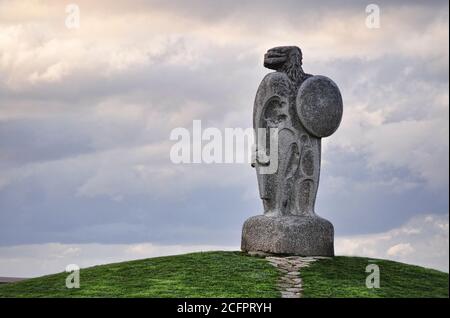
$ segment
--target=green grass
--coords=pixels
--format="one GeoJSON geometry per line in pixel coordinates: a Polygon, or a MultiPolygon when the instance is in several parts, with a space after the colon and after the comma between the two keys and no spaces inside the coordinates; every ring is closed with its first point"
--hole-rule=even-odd
{"type": "MultiPolygon", "coordinates": [[[[11,284],[0,285],[0,297],[271,297],[281,297],[275,286],[279,276],[276,269],[270,265],[263,258],[251,257],[239,252],[205,252],[132,261],[105,265],[82,269],[80,273],[80,289],[67,289],[65,285],[66,273],[45,276],[11,284]]],[[[357,257],[337,257],[318,261],[300,271],[304,286],[304,297],[448,297],[448,274],[434,270],[385,260],[374,260],[357,257]],[[369,262],[378,265],[380,269],[380,289],[368,289],[365,285],[367,274],[365,269],[369,262]]]]}
{"type": "Polygon", "coordinates": [[[339,256],[332,259],[326,259],[314,263],[308,268],[302,269],[301,274],[304,284],[304,297],[331,297],[335,298],[346,297],[385,298],[402,298],[449,297],[449,275],[439,271],[392,261],[359,257],[347,257],[339,256]],[[375,264],[379,266],[380,280],[380,288],[374,288],[370,289],[366,287],[366,277],[371,273],[366,273],[365,269],[368,264],[375,264]]]}
{"type": "Polygon", "coordinates": [[[0,285],[0,297],[279,297],[279,293],[275,288],[278,277],[277,271],[263,259],[247,256],[239,252],[207,252],[154,258],[92,267],[80,270],[80,289],[66,289],[65,280],[68,274],[63,273],[36,278],[16,283],[0,285]]]}

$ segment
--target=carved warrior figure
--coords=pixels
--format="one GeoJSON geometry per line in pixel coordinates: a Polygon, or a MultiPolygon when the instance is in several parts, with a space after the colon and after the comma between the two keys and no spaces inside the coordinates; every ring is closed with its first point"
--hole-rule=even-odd
{"type": "MultiPolygon", "coordinates": [[[[310,75],[304,73],[301,67],[302,63],[302,53],[298,47],[287,46],[270,49],[264,56],[264,67],[277,71],[273,73],[269,73],[263,80],[257,92],[254,108],[254,128],[258,136],[258,128],[278,128],[278,160],[278,168],[275,174],[259,174],[260,161],[256,155],[256,166],[261,199],[263,200],[264,212],[268,214],[281,215],[293,214],[298,215],[310,215],[314,213],[314,204],[318,181],[320,167],[317,163],[320,159],[320,139],[310,135],[302,126],[296,113],[295,102],[297,92],[300,86],[310,75]]],[[[268,156],[270,153],[270,143],[267,139],[266,146],[268,156]]],[[[264,161],[263,165],[269,164],[264,161]]]]}
{"type": "Polygon", "coordinates": [[[252,166],[256,167],[260,195],[264,208],[264,215],[251,218],[243,225],[242,249],[248,251],[256,250],[275,253],[287,253],[309,255],[333,255],[333,228],[331,223],[317,216],[314,207],[319,182],[321,151],[321,138],[331,135],[339,126],[342,116],[342,100],[338,87],[328,77],[305,74],[302,68],[302,52],[297,46],[283,46],[270,49],[264,56],[264,66],[275,71],[266,75],[259,87],[255,98],[253,118],[257,146],[261,148],[260,140],[265,139],[262,149],[256,149],[255,160],[252,166]],[[270,149],[269,128],[277,129],[277,149],[270,149]],[[269,164],[266,157],[277,160],[275,173],[263,173],[264,168],[269,164]],[[277,151],[277,156],[270,155],[272,151],[277,151]]]}

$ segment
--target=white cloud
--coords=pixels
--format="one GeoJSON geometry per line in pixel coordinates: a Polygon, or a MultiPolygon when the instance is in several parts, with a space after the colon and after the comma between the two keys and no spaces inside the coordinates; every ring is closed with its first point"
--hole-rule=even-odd
{"type": "Polygon", "coordinates": [[[353,236],[342,236],[336,238],[335,246],[337,255],[365,256],[370,257],[387,259],[439,269],[448,272],[449,270],[449,232],[448,228],[449,220],[448,215],[425,215],[414,217],[402,226],[383,233],[353,236]]]}
{"type": "Polygon", "coordinates": [[[344,7],[329,4],[328,10],[312,10],[308,3],[299,3],[291,11],[288,4],[276,4],[278,10],[273,10],[274,4],[256,5],[231,3],[227,6],[218,7],[214,15],[221,16],[221,19],[208,18],[211,7],[196,3],[197,12],[186,15],[186,4],[168,5],[151,1],[147,4],[141,2],[128,7],[126,1],[114,3],[106,2],[77,1],[81,14],[81,27],[75,31],[65,28],[63,22],[65,15],[64,4],[56,2],[18,1],[2,5],[0,20],[5,21],[0,27],[0,69],[3,74],[3,80],[10,88],[23,91],[28,85],[40,82],[60,81],[75,73],[93,76],[106,76],[121,75],[130,68],[163,62],[190,68],[214,61],[214,56],[209,56],[208,51],[212,48],[234,47],[239,49],[239,56],[260,54],[269,47],[283,43],[296,43],[300,40],[306,55],[312,63],[348,58],[376,59],[394,53],[404,57],[425,58],[432,60],[430,67],[437,72],[448,66],[448,14],[433,7],[417,5],[399,6],[395,5],[383,7],[382,28],[376,31],[366,28],[364,6],[344,7]],[[276,23],[263,23],[268,13],[276,23]],[[296,21],[301,21],[301,29],[296,21]],[[408,42],[403,38],[408,34],[408,42]],[[225,12],[221,15],[220,8],[225,12]]]}
{"type": "Polygon", "coordinates": [[[390,247],[387,251],[387,255],[391,257],[401,257],[406,256],[416,251],[413,248],[410,243],[400,243],[390,247]]]}

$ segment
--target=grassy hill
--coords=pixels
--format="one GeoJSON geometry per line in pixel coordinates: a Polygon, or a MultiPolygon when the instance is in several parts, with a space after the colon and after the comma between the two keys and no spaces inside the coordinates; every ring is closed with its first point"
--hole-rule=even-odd
{"type": "MultiPolygon", "coordinates": [[[[251,257],[239,252],[204,252],[139,260],[98,266],[82,269],[80,273],[80,289],[66,289],[65,284],[67,273],[50,275],[10,284],[0,285],[0,297],[281,297],[276,285],[279,275],[278,271],[263,258],[251,257]]],[[[385,260],[370,260],[380,266],[380,289],[367,289],[365,285],[366,273],[365,268],[370,259],[357,257],[336,257],[318,261],[301,271],[304,285],[304,297],[448,297],[448,274],[434,270],[385,260]]]]}

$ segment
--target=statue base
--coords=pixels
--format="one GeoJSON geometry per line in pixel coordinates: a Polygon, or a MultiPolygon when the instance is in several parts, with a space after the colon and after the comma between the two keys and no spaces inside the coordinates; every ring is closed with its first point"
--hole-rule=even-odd
{"type": "Polygon", "coordinates": [[[332,223],[317,216],[310,217],[300,216],[274,216],[258,215],[247,219],[243,226],[241,246],[242,251],[249,252],[261,252],[277,254],[287,254],[305,256],[334,256],[334,229],[332,223]]]}

